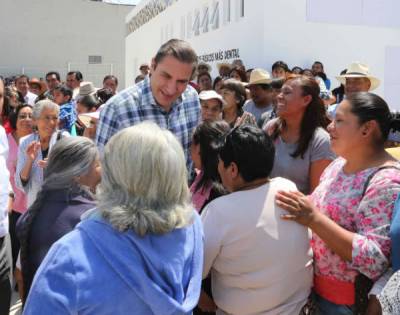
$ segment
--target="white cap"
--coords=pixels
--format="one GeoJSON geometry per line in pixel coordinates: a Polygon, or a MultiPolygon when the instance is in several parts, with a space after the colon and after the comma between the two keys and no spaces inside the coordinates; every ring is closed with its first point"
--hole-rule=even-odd
{"type": "Polygon", "coordinates": [[[226,102],[225,101],[220,94],[213,90],[209,90],[207,91],[202,91],[199,95],[199,99],[201,100],[205,100],[216,99],[220,101],[224,106],[226,102]]]}

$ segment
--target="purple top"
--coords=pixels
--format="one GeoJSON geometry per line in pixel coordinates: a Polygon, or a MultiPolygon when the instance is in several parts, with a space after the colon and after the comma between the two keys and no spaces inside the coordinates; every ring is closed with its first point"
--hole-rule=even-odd
{"type": "MultiPolygon", "coordinates": [[[[82,191],[60,190],[48,191],[41,208],[34,219],[31,229],[30,237],[29,254],[28,260],[30,265],[30,271],[32,271],[32,278],[52,245],[54,243],[63,236],[73,230],[76,225],[80,222],[81,215],[88,210],[95,207],[95,203],[87,194],[82,191]]],[[[28,216],[30,209],[21,216],[17,223],[17,233],[20,235],[28,216]]]]}

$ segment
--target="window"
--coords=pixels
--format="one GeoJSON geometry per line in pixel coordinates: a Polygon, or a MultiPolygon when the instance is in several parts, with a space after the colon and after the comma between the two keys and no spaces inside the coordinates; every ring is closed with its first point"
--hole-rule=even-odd
{"type": "Polygon", "coordinates": [[[90,56],[88,56],[88,63],[91,64],[101,64],[102,62],[102,56],[94,55],[90,56]]]}

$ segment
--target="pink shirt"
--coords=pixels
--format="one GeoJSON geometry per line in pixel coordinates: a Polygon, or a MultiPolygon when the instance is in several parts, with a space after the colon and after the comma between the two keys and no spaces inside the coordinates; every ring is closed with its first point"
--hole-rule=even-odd
{"type": "Polygon", "coordinates": [[[338,158],[327,167],[321,177],[320,183],[310,197],[319,210],[345,229],[354,233],[352,253],[352,262],[347,262],[343,260],[331,250],[325,244],[317,235],[313,233],[312,247],[314,252],[315,270],[316,275],[324,276],[339,280],[353,283],[357,274],[360,272],[372,279],[376,279],[388,268],[391,246],[389,231],[394,203],[400,191],[400,171],[392,168],[380,170],[372,178],[364,195],[362,194],[367,178],[377,168],[370,168],[354,174],[345,174],[342,169],[346,161],[342,158],[338,158]]]}
{"type": "Polygon", "coordinates": [[[20,213],[24,213],[27,209],[27,199],[25,193],[17,188],[15,184],[15,177],[17,161],[18,153],[18,145],[15,140],[12,134],[10,133],[7,135],[8,139],[9,149],[9,153],[7,161],[7,167],[10,173],[10,182],[12,186],[14,193],[14,197],[15,197],[13,205],[13,210],[20,213]]]}
{"type": "Polygon", "coordinates": [[[197,212],[201,212],[200,211],[205,203],[208,199],[210,195],[211,190],[211,186],[210,185],[206,185],[206,186],[199,189],[199,190],[195,191],[195,188],[198,183],[201,179],[203,173],[201,170],[196,176],[196,177],[190,188],[190,192],[192,193],[192,202],[197,212]]]}

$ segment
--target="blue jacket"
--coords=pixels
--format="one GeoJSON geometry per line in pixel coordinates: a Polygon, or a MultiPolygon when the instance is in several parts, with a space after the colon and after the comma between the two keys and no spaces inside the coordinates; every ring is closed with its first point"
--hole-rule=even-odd
{"type": "Polygon", "coordinates": [[[395,272],[400,269],[400,196],[399,196],[396,201],[395,203],[393,215],[392,222],[390,229],[390,233],[392,245],[392,265],[394,272],[395,272]]]}
{"type": "Polygon", "coordinates": [[[199,216],[195,212],[193,224],[163,235],[147,235],[139,238],[133,231],[119,232],[98,216],[90,218],[80,223],[77,228],[54,244],[36,274],[23,314],[55,314],[59,315],[66,314],[126,315],[130,314],[145,315],[167,315],[190,314],[197,303],[200,294],[203,254],[202,226],[199,216]]]}

